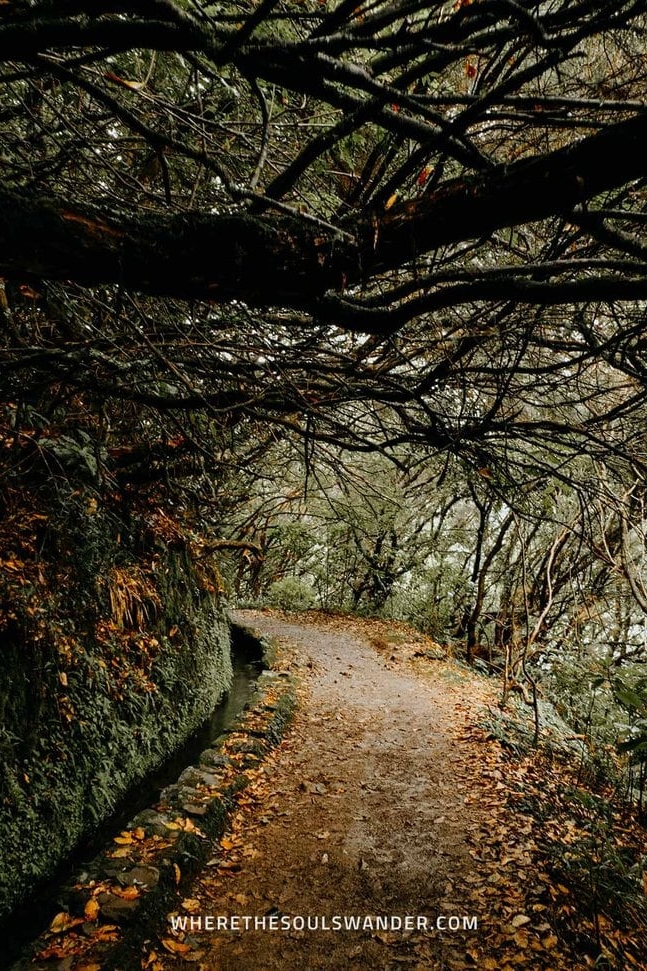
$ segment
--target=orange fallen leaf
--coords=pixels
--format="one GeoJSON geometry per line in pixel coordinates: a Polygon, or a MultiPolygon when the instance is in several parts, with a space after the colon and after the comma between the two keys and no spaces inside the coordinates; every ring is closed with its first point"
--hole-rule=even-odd
{"type": "Polygon", "coordinates": [[[73,918],[68,912],[58,912],[50,923],[48,930],[49,934],[59,934],[83,923],[83,920],[78,918],[73,918]]]}
{"type": "Polygon", "coordinates": [[[100,906],[98,902],[94,897],[93,899],[88,900],[84,909],[84,916],[90,921],[96,921],[100,912],[100,906]]]}
{"type": "Polygon", "coordinates": [[[191,949],[190,945],[174,940],[170,938],[162,939],[162,946],[170,953],[183,955],[189,952],[191,949]]]}
{"type": "Polygon", "coordinates": [[[181,905],[183,909],[192,914],[197,913],[201,910],[202,905],[201,905],[200,901],[194,898],[188,898],[182,901],[181,905]]]}
{"type": "Polygon", "coordinates": [[[120,898],[130,900],[135,899],[140,896],[140,890],[135,886],[128,886],[123,888],[112,888],[112,893],[120,898]]]}

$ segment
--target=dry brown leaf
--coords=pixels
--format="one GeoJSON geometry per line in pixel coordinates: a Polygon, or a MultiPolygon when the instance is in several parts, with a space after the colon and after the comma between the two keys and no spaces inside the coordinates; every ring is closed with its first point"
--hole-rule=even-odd
{"type": "Polygon", "coordinates": [[[190,945],[175,940],[171,938],[162,939],[162,945],[169,953],[183,955],[188,953],[191,949],[190,945]]]}
{"type": "Polygon", "coordinates": [[[192,914],[198,913],[201,909],[202,906],[200,901],[194,898],[188,898],[182,901],[181,906],[183,909],[192,914]]]}
{"type": "Polygon", "coordinates": [[[513,927],[517,928],[522,926],[530,922],[530,918],[524,914],[517,914],[510,922],[513,927]]]}

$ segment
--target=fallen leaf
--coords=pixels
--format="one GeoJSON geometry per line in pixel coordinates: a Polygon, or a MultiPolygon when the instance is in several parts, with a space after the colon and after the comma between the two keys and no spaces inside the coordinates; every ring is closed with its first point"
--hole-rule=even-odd
{"type": "Polygon", "coordinates": [[[98,902],[94,897],[86,903],[84,910],[84,916],[90,921],[96,921],[100,912],[100,906],[98,902]]]}
{"type": "Polygon", "coordinates": [[[183,955],[189,952],[191,949],[190,945],[175,940],[170,938],[162,939],[162,946],[170,953],[183,955]]]}
{"type": "Polygon", "coordinates": [[[530,918],[526,915],[522,914],[518,914],[510,922],[513,927],[517,928],[522,926],[530,922],[530,918]]]}
{"type": "Polygon", "coordinates": [[[192,914],[198,913],[201,909],[202,905],[201,905],[200,901],[194,898],[188,898],[182,901],[181,906],[183,909],[192,914]]]}
{"type": "Polygon", "coordinates": [[[76,919],[66,912],[59,912],[52,920],[47,931],[51,934],[59,934],[70,929],[70,928],[78,925],[83,922],[81,919],[76,919]]]}
{"type": "Polygon", "coordinates": [[[120,888],[114,887],[111,892],[115,895],[123,899],[132,900],[140,896],[140,890],[135,886],[126,886],[128,887],[120,888]]]}
{"type": "Polygon", "coordinates": [[[230,850],[235,848],[240,845],[240,841],[235,841],[225,837],[220,840],[220,846],[226,850],[230,850]]]}

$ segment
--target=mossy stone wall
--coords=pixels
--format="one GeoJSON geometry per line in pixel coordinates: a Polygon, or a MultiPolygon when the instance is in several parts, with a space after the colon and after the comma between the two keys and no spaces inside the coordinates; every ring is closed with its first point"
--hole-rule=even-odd
{"type": "Polygon", "coordinates": [[[216,567],[195,549],[194,536],[184,537],[178,532],[161,537],[159,523],[130,523],[130,539],[113,513],[107,515],[79,495],[65,523],[47,511],[47,534],[34,539],[17,536],[13,548],[0,556],[0,637],[3,661],[0,672],[0,921],[46,879],[80,840],[91,833],[129,789],[172,754],[208,716],[231,682],[230,630],[221,599],[216,567]]]}

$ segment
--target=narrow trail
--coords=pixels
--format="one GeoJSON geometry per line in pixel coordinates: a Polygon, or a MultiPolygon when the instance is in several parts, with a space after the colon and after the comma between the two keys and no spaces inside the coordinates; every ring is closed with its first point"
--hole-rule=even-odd
{"type": "Polygon", "coordinates": [[[456,744],[457,731],[467,723],[460,684],[443,677],[423,679],[358,636],[303,623],[291,623],[259,613],[244,612],[239,619],[290,648],[301,672],[306,695],[290,735],[264,770],[271,790],[258,826],[246,820],[244,846],[232,853],[241,869],[207,876],[202,886],[204,913],[252,915],[279,914],[304,916],[363,915],[427,916],[434,931],[247,931],[205,935],[205,967],[222,969],[373,968],[420,966],[420,948],[442,968],[444,952],[464,952],[476,930],[435,930],[436,917],[468,917],[475,911],[465,891],[475,863],[469,853],[468,835],[476,826],[476,805],[468,803],[473,755],[456,744]]]}
{"type": "Polygon", "coordinates": [[[237,619],[282,643],[286,666],[299,675],[301,702],[292,729],[241,796],[231,830],[222,841],[222,852],[204,872],[182,913],[197,917],[266,917],[266,929],[194,930],[183,937],[194,950],[189,960],[157,953],[147,966],[154,971],[192,967],[204,971],[308,971],[319,968],[436,971],[477,968],[511,970],[522,965],[554,971],[584,967],[554,950],[558,938],[546,938],[548,925],[541,927],[543,904],[535,906],[534,929],[522,909],[538,874],[532,870],[530,824],[521,832],[505,832],[506,800],[511,782],[497,768],[506,755],[473,728],[484,705],[496,701],[491,683],[448,661],[415,661],[425,641],[390,643],[370,634],[381,627],[352,622],[318,618],[298,622],[273,614],[245,611],[237,619]],[[298,919],[377,916],[427,918],[427,927],[394,929],[375,926],[359,930],[300,929],[298,919]],[[271,918],[290,920],[290,928],[270,930],[271,918]]]}

